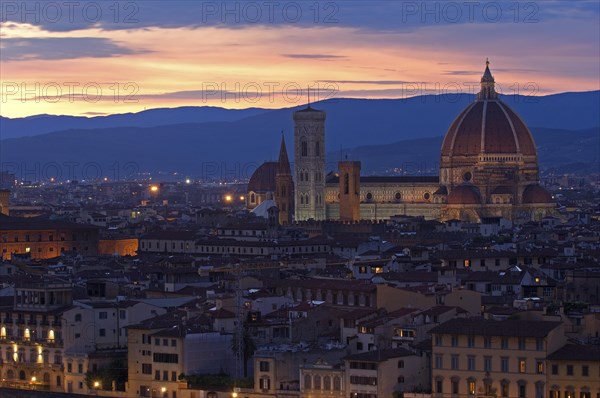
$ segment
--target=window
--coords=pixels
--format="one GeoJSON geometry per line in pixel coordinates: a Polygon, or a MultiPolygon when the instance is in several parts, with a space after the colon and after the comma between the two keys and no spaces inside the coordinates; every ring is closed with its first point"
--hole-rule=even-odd
{"type": "Polygon", "coordinates": [[[152,374],[152,364],[142,364],[142,374],[152,374]]]}
{"type": "Polygon", "coordinates": [[[451,379],[451,390],[452,394],[458,394],[459,392],[459,384],[458,380],[453,379],[452,381],[451,379]]]}
{"type": "Polygon", "coordinates": [[[451,343],[452,347],[454,347],[458,346],[458,336],[453,335],[451,338],[451,343]]]}
{"type": "Polygon", "coordinates": [[[404,380],[404,376],[400,375],[402,376],[398,376],[397,381],[399,383],[404,383],[405,379],[404,380]]]}
{"type": "Polygon", "coordinates": [[[544,372],[544,365],[543,361],[538,361],[540,360],[536,361],[536,370],[537,374],[543,374],[544,372]]]}
{"type": "Polygon", "coordinates": [[[554,364],[551,367],[551,371],[552,375],[558,375],[559,373],[558,369],[558,365],[554,364]]]}
{"type": "Polygon", "coordinates": [[[75,322],[81,322],[82,320],[82,315],[80,314],[76,314],[75,317],[75,322]]]}
{"type": "Polygon", "coordinates": [[[70,373],[72,372],[72,363],[69,362],[67,365],[67,372],[70,373]]]}
{"type": "Polygon", "coordinates": [[[101,328],[100,330],[99,328],[99,336],[101,337],[105,337],[106,335],[106,329],[101,328]]]}
{"type": "Polygon", "coordinates": [[[509,386],[508,382],[504,381],[506,382],[501,383],[501,396],[505,398],[509,396],[509,386]]]}
{"type": "Polygon", "coordinates": [[[125,310],[121,310],[120,309],[119,314],[120,319],[126,319],[126,312],[125,310]]]}
{"type": "Polygon", "coordinates": [[[260,361],[260,371],[263,372],[269,372],[269,365],[270,365],[268,361],[260,361]]]}
{"type": "Polygon", "coordinates": [[[492,357],[490,356],[485,356],[484,359],[484,371],[489,372],[491,372],[492,368],[492,357]]]}
{"type": "Polygon", "coordinates": [[[304,157],[308,156],[308,145],[305,139],[303,137],[301,140],[301,156],[304,157]]]}
{"type": "Polygon", "coordinates": [[[526,361],[524,358],[519,358],[518,363],[519,374],[520,373],[526,373],[526,361]]]}
{"type": "Polygon", "coordinates": [[[163,381],[168,381],[169,379],[169,372],[167,371],[163,371],[163,381]]]}
{"type": "Polygon", "coordinates": [[[399,368],[404,368],[404,362],[403,360],[399,360],[397,366],[399,368]]]}
{"type": "Polygon", "coordinates": [[[525,350],[526,348],[525,339],[523,338],[519,338],[518,341],[518,349],[521,350],[525,350]]]}
{"type": "Polygon", "coordinates": [[[459,369],[459,356],[457,355],[452,355],[451,358],[451,369],[455,370],[458,369],[459,369]]]}
{"type": "Polygon", "coordinates": [[[582,376],[586,377],[589,376],[589,367],[587,365],[583,365],[582,368],[582,376]]]}
{"type": "Polygon", "coordinates": [[[489,337],[484,337],[484,348],[491,348],[492,343],[491,342],[491,338],[489,337]]]}
{"type": "Polygon", "coordinates": [[[469,355],[468,358],[468,370],[472,370],[471,371],[475,370],[475,356],[471,355],[469,355]]]}
{"type": "Polygon", "coordinates": [[[261,378],[260,381],[260,388],[264,390],[269,390],[270,388],[270,378],[261,378]]]}
{"type": "Polygon", "coordinates": [[[443,393],[443,384],[442,380],[436,380],[436,389],[437,393],[443,393]]]}
{"type": "Polygon", "coordinates": [[[508,338],[502,338],[501,341],[501,348],[504,349],[508,349],[508,338]]]}
{"type": "Polygon", "coordinates": [[[83,369],[83,364],[79,363],[81,364],[78,364],[78,373],[82,374],[83,372],[84,374],[83,369]]]}
{"type": "Polygon", "coordinates": [[[442,336],[440,335],[436,335],[435,338],[435,345],[438,346],[442,346],[442,336]]]}
{"type": "Polygon", "coordinates": [[[154,353],[153,356],[153,362],[164,363],[178,363],[178,354],[158,353],[154,353]]]}
{"type": "Polygon", "coordinates": [[[309,390],[312,389],[312,380],[311,376],[307,374],[304,378],[304,388],[309,390]]]}
{"type": "Polygon", "coordinates": [[[572,376],[573,374],[573,365],[567,365],[567,372],[566,372],[568,376],[572,376]]]}
{"type": "Polygon", "coordinates": [[[476,391],[475,382],[474,380],[469,380],[468,383],[468,394],[471,395],[475,395],[475,389],[476,391]]]}
{"type": "Polygon", "coordinates": [[[107,313],[106,311],[101,311],[103,312],[99,312],[99,319],[106,319],[108,318],[107,313]]]}
{"type": "Polygon", "coordinates": [[[519,384],[518,389],[518,397],[521,398],[525,398],[526,396],[526,385],[524,384],[519,384]]]}
{"type": "Polygon", "coordinates": [[[321,142],[317,141],[315,143],[315,156],[318,157],[319,157],[321,152],[320,149],[320,143],[321,142]]]}
{"type": "Polygon", "coordinates": [[[474,336],[468,336],[468,347],[474,347],[475,343],[474,345],[474,340],[475,340],[474,336]]]}
{"type": "Polygon", "coordinates": [[[168,346],[169,344],[169,343],[168,339],[163,339],[162,341],[162,345],[164,346],[168,346]]]}
{"type": "Polygon", "coordinates": [[[508,357],[501,357],[501,372],[506,373],[509,371],[509,361],[508,357]]]}
{"type": "Polygon", "coordinates": [[[539,351],[543,351],[544,349],[544,340],[540,338],[536,339],[536,350],[539,351]]]}
{"type": "Polygon", "coordinates": [[[443,358],[442,354],[436,354],[435,359],[435,367],[438,369],[442,369],[443,367],[443,358]]]}
{"type": "Polygon", "coordinates": [[[177,342],[176,339],[171,339],[171,345],[172,347],[176,347],[177,346],[177,342]]]}

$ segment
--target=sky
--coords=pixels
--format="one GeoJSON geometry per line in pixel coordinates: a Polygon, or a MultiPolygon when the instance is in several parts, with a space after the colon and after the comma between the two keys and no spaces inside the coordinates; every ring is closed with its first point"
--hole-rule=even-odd
{"type": "Polygon", "coordinates": [[[41,114],[89,116],[142,111],[150,108],[209,105],[230,108],[281,108],[305,104],[309,87],[313,101],[343,97],[366,98],[402,98],[416,95],[475,92],[487,58],[501,94],[544,95],[568,91],[600,90],[600,1],[396,1],[153,1],[3,1],[0,5],[0,116],[15,118],[41,114]]]}

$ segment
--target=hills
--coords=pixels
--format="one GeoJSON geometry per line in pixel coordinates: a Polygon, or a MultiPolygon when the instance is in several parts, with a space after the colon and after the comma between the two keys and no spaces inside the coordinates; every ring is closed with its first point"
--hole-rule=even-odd
{"type": "MultiPolygon", "coordinates": [[[[247,178],[261,162],[277,158],[280,133],[283,129],[290,153],[293,147],[293,129],[292,112],[300,107],[272,110],[253,108],[239,111],[207,107],[185,107],[170,109],[158,109],[132,114],[87,118],[48,115],[19,119],[0,119],[0,159],[3,169],[11,169],[18,174],[29,171],[43,175],[43,169],[51,165],[64,171],[66,163],[77,169],[92,168],[95,172],[75,177],[90,178],[102,175],[121,178],[140,172],[180,172],[194,177],[215,178],[247,178]]],[[[465,106],[473,100],[473,95],[464,95],[426,96],[391,100],[349,99],[332,99],[312,105],[327,112],[326,135],[329,169],[334,169],[341,152],[363,161],[364,173],[378,173],[399,167],[409,173],[436,170],[441,140],[451,122],[465,106]]],[[[598,161],[600,127],[600,91],[576,93],[566,93],[540,97],[506,96],[502,99],[519,113],[532,130],[539,148],[541,166],[546,168],[578,163],[584,167],[598,161]]]]}

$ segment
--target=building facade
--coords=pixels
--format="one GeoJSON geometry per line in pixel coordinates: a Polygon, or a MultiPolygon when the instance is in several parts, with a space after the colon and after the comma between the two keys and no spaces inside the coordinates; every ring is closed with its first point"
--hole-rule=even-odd
{"type": "Polygon", "coordinates": [[[432,372],[433,394],[434,398],[457,397],[494,397],[542,398],[546,396],[549,380],[546,362],[548,355],[562,347],[566,341],[562,324],[558,322],[528,321],[514,320],[494,321],[477,318],[453,319],[432,329],[432,372]]]}

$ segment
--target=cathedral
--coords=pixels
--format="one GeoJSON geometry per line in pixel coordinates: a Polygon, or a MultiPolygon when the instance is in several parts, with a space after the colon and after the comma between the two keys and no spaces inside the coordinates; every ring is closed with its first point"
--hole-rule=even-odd
{"type": "Polygon", "coordinates": [[[500,99],[495,89],[495,82],[487,63],[481,82],[481,87],[476,99],[463,110],[450,125],[442,144],[439,176],[360,176],[361,163],[357,161],[340,161],[337,172],[327,174],[325,168],[325,113],[309,106],[294,113],[294,173],[293,178],[283,137],[278,162],[265,162],[253,174],[248,184],[247,206],[250,211],[268,203],[279,208],[279,224],[284,225],[294,221],[319,220],[333,220],[350,221],[387,219],[396,215],[423,216],[427,219],[447,220],[454,219],[479,223],[484,218],[505,218],[517,224],[539,219],[554,212],[556,205],[550,193],[540,186],[536,146],[531,133],[520,117],[500,99]]]}

